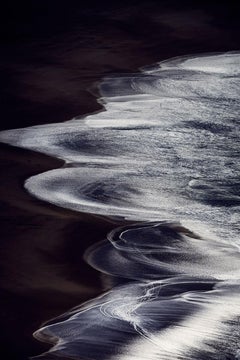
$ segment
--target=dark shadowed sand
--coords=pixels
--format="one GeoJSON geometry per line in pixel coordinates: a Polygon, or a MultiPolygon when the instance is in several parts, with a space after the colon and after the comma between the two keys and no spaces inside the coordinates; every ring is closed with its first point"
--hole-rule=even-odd
{"type": "MultiPolygon", "coordinates": [[[[134,2],[132,6],[123,1],[121,5],[93,4],[82,6],[77,2],[50,2],[44,1],[37,5],[30,1],[23,6],[11,3],[2,22],[2,53],[1,97],[3,101],[1,115],[1,129],[22,127],[44,123],[64,121],[75,116],[102,109],[91,92],[97,93],[95,84],[108,74],[134,72],[140,67],[174,56],[194,53],[239,50],[239,29],[236,8],[230,3],[223,5],[212,2],[209,6],[199,2],[193,6],[192,2],[134,2]]],[[[113,222],[51,206],[33,198],[23,189],[24,180],[30,176],[62,165],[62,161],[32,152],[1,144],[1,185],[0,189],[1,223],[0,263],[1,273],[1,344],[2,359],[24,359],[42,352],[49,347],[33,339],[32,334],[43,322],[94,296],[102,291],[100,275],[83,261],[82,255],[90,245],[104,238],[107,232],[116,226],[113,222]]]]}

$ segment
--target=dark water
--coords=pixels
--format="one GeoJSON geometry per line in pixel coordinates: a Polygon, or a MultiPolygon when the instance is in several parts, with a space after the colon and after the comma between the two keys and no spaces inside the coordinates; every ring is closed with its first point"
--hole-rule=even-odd
{"type": "Polygon", "coordinates": [[[35,336],[46,341],[63,340],[54,349],[60,358],[74,356],[78,358],[165,359],[233,359],[238,358],[239,326],[239,238],[238,228],[239,208],[238,130],[239,112],[239,62],[237,53],[204,58],[198,55],[184,63],[183,59],[147,68],[140,74],[138,68],[173,56],[239,49],[239,32],[236,8],[230,4],[226,5],[158,2],[114,5],[91,4],[80,6],[75,1],[69,6],[43,3],[39,5],[13,6],[4,22],[6,35],[3,39],[2,75],[3,111],[2,128],[20,128],[25,126],[63,121],[79,114],[99,110],[103,103],[107,111],[65,123],[0,134],[3,141],[63,158],[68,163],[63,168],[38,175],[62,164],[56,161],[44,166],[45,159],[20,150],[3,148],[2,196],[3,262],[4,275],[2,303],[4,340],[8,358],[20,359],[43,352],[44,348],[31,341],[31,334],[42,322],[94,296],[101,290],[96,274],[81,259],[86,248],[104,237],[112,226],[101,225],[93,219],[86,222],[71,213],[66,216],[61,210],[36,201],[21,190],[24,180],[33,175],[26,183],[27,190],[42,199],[71,210],[109,216],[116,222],[138,224],[114,230],[105,241],[87,251],[84,260],[105,275],[104,283],[113,290],[68,313],[59,321],[36,332],[35,336]],[[87,89],[100,79],[103,98],[99,105],[87,89]]]}

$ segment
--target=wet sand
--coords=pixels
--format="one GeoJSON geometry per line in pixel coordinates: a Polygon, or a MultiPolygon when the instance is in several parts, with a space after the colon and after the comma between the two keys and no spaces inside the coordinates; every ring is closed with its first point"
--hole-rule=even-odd
{"type": "Polygon", "coordinates": [[[58,166],[60,162],[37,154],[13,148],[5,149],[1,153],[1,162],[4,166],[5,173],[1,180],[1,278],[1,337],[6,347],[4,354],[9,354],[7,358],[12,359],[20,359],[30,355],[39,353],[47,347],[32,339],[31,334],[42,322],[95,295],[101,291],[101,285],[97,273],[82,260],[82,255],[86,248],[96,241],[101,240],[113,225],[89,216],[59,209],[53,206],[49,206],[31,197],[22,188],[24,178],[39,171],[58,166]]]}
{"type": "MultiPolygon", "coordinates": [[[[12,30],[8,30],[8,36],[3,39],[2,45],[4,54],[1,65],[3,71],[2,80],[2,96],[3,100],[1,128],[6,129],[67,120],[75,116],[102,109],[89,89],[96,91],[96,83],[104,76],[111,73],[123,73],[137,71],[138,67],[178,55],[194,53],[235,50],[239,49],[239,29],[234,7],[230,5],[214,7],[214,4],[207,6],[200,3],[193,6],[188,3],[182,8],[173,1],[169,4],[143,3],[131,6],[124,4],[102,9],[97,5],[82,10],[75,4],[71,5],[65,22],[63,6],[56,12],[53,4],[46,6],[48,13],[33,7],[26,16],[28,21],[24,24],[24,17],[17,13],[18,8],[13,12],[15,25],[12,30]],[[44,32],[41,27],[41,20],[45,20],[44,32]],[[33,23],[38,18],[39,27],[33,23]]],[[[62,165],[62,161],[32,152],[12,147],[1,145],[1,184],[0,188],[1,222],[1,253],[0,257],[1,279],[1,339],[5,348],[0,348],[5,359],[24,359],[42,352],[50,347],[33,340],[32,334],[43,322],[94,296],[102,291],[102,284],[98,273],[85,263],[82,258],[83,253],[89,246],[105,237],[106,233],[115,227],[114,223],[90,216],[58,208],[32,198],[23,188],[24,180],[31,176],[62,165]]]]}

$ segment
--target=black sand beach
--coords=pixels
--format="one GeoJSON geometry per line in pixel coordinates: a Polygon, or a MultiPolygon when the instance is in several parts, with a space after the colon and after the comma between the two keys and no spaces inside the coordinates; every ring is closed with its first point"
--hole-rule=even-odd
{"type": "MultiPolygon", "coordinates": [[[[89,2],[88,6],[77,1],[59,2],[40,2],[28,1],[23,4],[12,2],[2,13],[2,28],[1,93],[2,103],[1,130],[69,120],[73,117],[100,110],[101,106],[96,102],[96,84],[107,74],[136,72],[139,67],[175,56],[196,53],[240,50],[239,16],[236,3],[194,2],[157,1],[114,4],[89,2]]],[[[23,185],[26,178],[63,165],[62,161],[36,153],[1,144],[1,185],[0,190],[1,220],[0,264],[1,276],[1,358],[6,359],[22,360],[41,353],[50,347],[33,339],[32,334],[42,323],[102,292],[101,275],[84,262],[82,255],[89,246],[102,239],[117,225],[112,221],[58,208],[35,199],[24,190],[23,185]]]]}

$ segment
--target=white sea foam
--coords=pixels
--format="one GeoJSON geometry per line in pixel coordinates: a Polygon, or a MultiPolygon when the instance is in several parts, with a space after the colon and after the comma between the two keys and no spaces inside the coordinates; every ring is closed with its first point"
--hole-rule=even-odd
{"type": "MultiPolygon", "coordinates": [[[[240,327],[240,308],[239,257],[231,247],[224,247],[220,244],[210,244],[208,249],[206,241],[194,237],[178,224],[162,223],[147,223],[118,229],[110,233],[107,241],[97,244],[87,251],[86,258],[90,264],[99,270],[115,276],[136,280],[117,287],[103,295],[67,313],[61,318],[37,331],[35,335],[38,339],[51,341],[55,344],[50,351],[56,356],[68,356],[78,359],[97,359],[132,360],[136,359],[147,360],[169,360],[182,359],[190,360],[209,359],[237,359],[239,349],[240,327]],[[232,281],[228,278],[230,267],[234,275],[232,281]],[[223,272],[226,280],[220,280],[223,272]]],[[[49,352],[43,358],[48,358],[49,352]]]]}
{"type": "Polygon", "coordinates": [[[55,156],[65,160],[65,167],[34,176],[26,181],[25,186],[28,191],[37,197],[62,207],[84,212],[151,222],[113,231],[106,240],[87,252],[86,259],[95,268],[111,276],[128,279],[124,285],[120,285],[108,293],[65,315],[63,319],[41,329],[35,334],[38,338],[56,343],[51,352],[60,356],[71,356],[78,359],[100,359],[111,358],[119,360],[146,359],[237,359],[239,355],[239,289],[240,248],[239,233],[239,215],[240,199],[239,171],[240,53],[227,53],[177,58],[168,60],[142,70],[139,74],[105,78],[100,87],[102,98],[98,101],[104,105],[105,111],[63,123],[0,132],[0,141],[55,156]],[[180,222],[196,234],[190,232],[175,222],[180,222]],[[168,223],[158,222],[166,219],[168,223]]]}
{"type": "Polygon", "coordinates": [[[239,96],[240,82],[239,73],[240,55],[228,53],[219,55],[179,58],[164,62],[133,76],[105,79],[101,85],[102,99],[105,111],[59,124],[52,124],[2,132],[0,136],[0,140],[15,145],[49,154],[64,159],[68,164],[67,168],[54,170],[31,178],[26,182],[26,188],[36,196],[60,206],[76,210],[107,215],[119,215],[138,220],[155,219],[165,219],[195,222],[206,227],[211,227],[218,237],[239,238],[238,224],[233,221],[240,206],[239,185],[239,96]]]}

